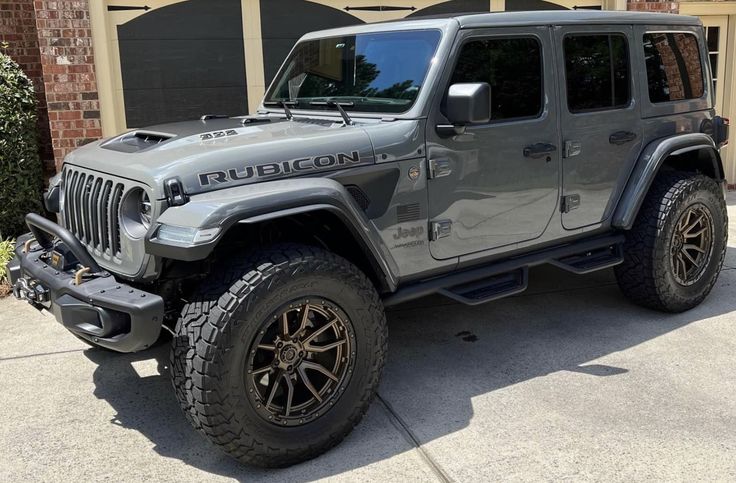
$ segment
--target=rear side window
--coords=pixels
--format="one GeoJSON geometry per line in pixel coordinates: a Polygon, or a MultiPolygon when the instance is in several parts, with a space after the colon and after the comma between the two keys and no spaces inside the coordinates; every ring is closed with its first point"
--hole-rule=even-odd
{"type": "Polygon", "coordinates": [[[564,38],[565,71],[568,106],[570,113],[620,108],[628,106],[630,99],[630,80],[628,46],[625,37],[620,34],[595,34],[591,35],[569,35],[564,38]]]}
{"type": "Polygon", "coordinates": [[[490,39],[470,41],[463,46],[450,83],[487,82],[491,87],[491,101],[492,121],[536,117],[542,112],[542,65],[541,48],[539,42],[533,38],[510,38],[506,39],[490,39]]]}
{"type": "Polygon", "coordinates": [[[657,103],[701,98],[704,93],[704,84],[700,52],[696,36],[688,33],[646,33],[643,38],[643,42],[647,73],[649,98],[652,103],[657,103]]]}

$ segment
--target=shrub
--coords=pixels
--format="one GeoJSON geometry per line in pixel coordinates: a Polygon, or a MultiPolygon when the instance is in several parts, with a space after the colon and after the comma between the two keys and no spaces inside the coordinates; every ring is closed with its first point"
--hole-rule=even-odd
{"type": "Polygon", "coordinates": [[[41,161],[39,161],[36,116],[36,100],[31,81],[22,71],[18,64],[0,50],[0,239],[15,236],[28,231],[23,218],[27,212],[42,212],[41,194],[43,181],[41,161]]]}
{"type": "Polygon", "coordinates": [[[10,287],[6,269],[7,263],[14,257],[14,248],[15,244],[13,240],[6,240],[4,241],[0,240],[0,297],[7,295],[10,291],[10,287]]]}

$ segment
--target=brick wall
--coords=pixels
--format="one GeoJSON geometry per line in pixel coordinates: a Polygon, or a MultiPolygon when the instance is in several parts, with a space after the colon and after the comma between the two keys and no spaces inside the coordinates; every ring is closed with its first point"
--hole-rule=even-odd
{"type": "Polygon", "coordinates": [[[34,0],[38,38],[54,157],[58,169],[65,155],[77,147],[102,136],[100,112],[94,67],[94,62],[88,4],[88,0],[63,1],[59,0],[34,0]]]}
{"type": "Polygon", "coordinates": [[[649,12],[672,13],[678,13],[679,9],[679,2],[675,1],[649,0],[628,0],[627,5],[628,10],[649,12]]]}
{"type": "Polygon", "coordinates": [[[6,53],[17,62],[33,82],[38,102],[38,121],[40,149],[40,154],[47,171],[55,170],[46,102],[45,87],[39,49],[33,0],[1,0],[0,5],[0,43],[4,42],[8,44],[6,53]]]}

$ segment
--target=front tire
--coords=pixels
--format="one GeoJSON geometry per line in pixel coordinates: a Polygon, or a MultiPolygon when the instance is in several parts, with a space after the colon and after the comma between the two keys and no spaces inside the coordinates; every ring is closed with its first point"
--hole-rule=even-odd
{"type": "Polygon", "coordinates": [[[634,302],[645,307],[668,312],[681,312],[699,305],[709,294],[717,279],[724,260],[728,233],[726,204],[721,188],[715,180],[706,176],[680,172],[664,172],[655,179],[646,197],[633,227],[627,234],[624,246],[624,262],[614,269],[619,286],[625,295],[634,302]]]}
{"type": "Polygon", "coordinates": [[[189,421],[212,442],[241,462],[269,467],[282,467],[313,458],[340,442],[362,418],[375,394],[386,355],[387,333],[383,306],[374,287],[362,272],[346,260],[321,249],[292,245],[262,251],[239,263],[231,263],[214,270],[183,310],[175,331],[171,355],[172,378],[177,397],[189,421]]]}

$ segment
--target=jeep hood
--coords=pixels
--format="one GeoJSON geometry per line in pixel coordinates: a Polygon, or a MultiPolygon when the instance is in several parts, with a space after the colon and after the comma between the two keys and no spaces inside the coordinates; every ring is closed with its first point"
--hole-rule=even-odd
{"type": "Polygon", "coordinates": [[[163,181],[176,177],[182,182],[186,193],[193,194],[255,182],[321,173],[333,170],[375,163],[375,157],[370,138],[363,125],[345,126],[336,121],[319,119],[302,119],[290,121],[272,118],[252,118],[244,123],[242,118],[229,118],[170,123],[132,131],[110,139],[91,143],[74,151],[65,159],[65,163],[141,182],[151,187],[157,198],[163,198],[163,181]]]}

